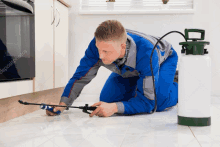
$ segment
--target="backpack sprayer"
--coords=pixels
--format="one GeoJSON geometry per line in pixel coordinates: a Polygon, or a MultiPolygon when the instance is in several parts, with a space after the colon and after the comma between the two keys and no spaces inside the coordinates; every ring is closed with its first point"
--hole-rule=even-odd
{"type": "MultiPolygon", "coordinates": [[[[180,61],[179,79],[178,80],[179,84],[178,89],[179,93],[178,94],[178,125],[197,126],[207,126],[211,125],[210,105],[211,101],[210,99],[211,93],[211,60],[209,56],[204,54],[208,54],[207,49],[204,49],[204,46],[210,42],[200,42],[196,40],[204,40],[205,35],[205,31],[200,29],[185,29],[185,35],[180,32],[176,31],[172,31],[159,38],[152,51],[150,61],[151,66],[152,80],[155,82],[152,67],[152,56],[155,49],[159,41],[167,35],[174,32],[178,33],[182,35],[186,41],[179,43],[182,47],[181,53],[185,53],[182,57],[180,61]],[[201,33],[201,39],[195,38],[189,38],[188,32],[196,32],[201,33]],[[199,84],[203,85],[203,89],[200,87],[198,88],[198,83],[195,79],[200,79],[199,84]],[[187,42],[187,40],[192,40],[192,42],[187,42]],[[197,89],[201,90],[197,92],[197,89]]],[[[44,104],[29,103],[19,100],[18,102],[25,105],[40,105],[40,109],[45,109],[57,114],[61,113],[60,111],[54,112],[52,107],[49,106],[67,107],[66,111],[70,108],[76,108],[83,109],[83,112],[90,114],[87,110],[91,110],[93,111],[98,107],[88,107],[88,104],[85,104],[85,106],[76,107],[72,106],[52,105],[44,104]]],[[[155,87],[155,83],[153,82],[154,87],[155,101],[155,105],[154,110],[149,113],[150,114],[154,113],[157,108],[157,100],[155,87]]]]}

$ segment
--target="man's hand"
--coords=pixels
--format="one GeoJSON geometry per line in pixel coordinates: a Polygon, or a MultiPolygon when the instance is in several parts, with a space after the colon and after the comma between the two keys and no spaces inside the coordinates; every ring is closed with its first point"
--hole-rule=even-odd
{"type": "Polygon", "coordinates": [[[99,116],[102,117],[106,117],[111,116],[118,111],[116,103],[108,103],[100,101],[100,102],[94,104],[91,106],[100,106],[98,107],[88,116],[93,117],[93,115],[99,116]]]}
{"type": "MultiPolygon", "coordinates": [[[[66,108],[67,107],[63,107],[51,106],[55,109],[53,109],[54,112],[61,111],[62,114],[63,112],[66,108]]],[[[59,115],[48,110],[46,110],[46,114],[49,116],[54,116],[59,115]]],[[[64,102],[60,102],[59,105],[67,106],[64,102]]],[[[55,103],[49,102],[51,103],[48,104],[53,105],[58,105],[55,103]]]]}

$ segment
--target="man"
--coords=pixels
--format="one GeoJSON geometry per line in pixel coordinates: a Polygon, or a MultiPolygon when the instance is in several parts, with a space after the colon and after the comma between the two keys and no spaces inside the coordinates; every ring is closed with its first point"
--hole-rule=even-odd
{"type": "MultiPolygon", "coordinates": [[[[108,20],[101,23],[96,30],[95,35],[85,52],[85,56],[80,60],[80,64],[73,76],[69,81],[65,88],[60,101],[60,105],[72,105],[73,101],[79,96],[84,86],[90,82],[96,75],[101,65],[113,71],[107,80],[100,94],[100,102],[94,104],[91,106],[99,106],[90,114],[90,118],[94,115],[102,117],[107,117],[113,115],[114,113],[121,114],[126,114],[149,113],[154,109],[155,103],[155,97],[151,71],[150,59],[153,48],[159,38],[129,29],[124,29],[121,23],[116,20],[108,20]]],[[[178,55],[170,43],[162,39],[158,44],[154,51],[152,58],[152,63],[157,100],[157,112],[162,111],[169,107],[176,106],[178,99],[178,83],[173,81],[175,75],[178,59],[178,55]]],[[[55,112],[59,110],[64,111],[65,107],[57,107],[53,109],[55,112]]],[[[48,111],[47,115],[57,115],[52,113],[48,111]]]]}

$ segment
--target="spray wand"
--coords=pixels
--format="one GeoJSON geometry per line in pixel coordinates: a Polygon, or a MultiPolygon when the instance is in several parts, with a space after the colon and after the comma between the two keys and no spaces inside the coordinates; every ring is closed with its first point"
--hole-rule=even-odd
{"type": "Polygon", "coordinates": [[[18,100],[18,101],[20,104],[29,105],[40,105],[40,108],[43,109],[50,111],[59,115],[61,112],[61,111],[54,112],[53,109],[54,108],[50,106],[65,107],[67,107],[67,110],[69,110],[69,108],[76,108],[83,109],[83,112],[90,114],[92,114],[86,110],[90,110],[94,111],[97,107],[91,106],[89,108],[88,104],[85,104],[85,106],[78,106],[80,107],[70,106],[56,105],[52,105],[41,103],[42,104],[33,103],[23,102],[22,100],[18,100]]]}

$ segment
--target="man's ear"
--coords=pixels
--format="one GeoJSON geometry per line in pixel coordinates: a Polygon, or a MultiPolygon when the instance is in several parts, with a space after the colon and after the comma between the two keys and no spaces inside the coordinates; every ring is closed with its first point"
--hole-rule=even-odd
{"type": "Polygon", "coordinates": [[[124,49],[126,49],[126,43],[122,43],[124,44],[121,44],[121,47],[124,49]]]}

